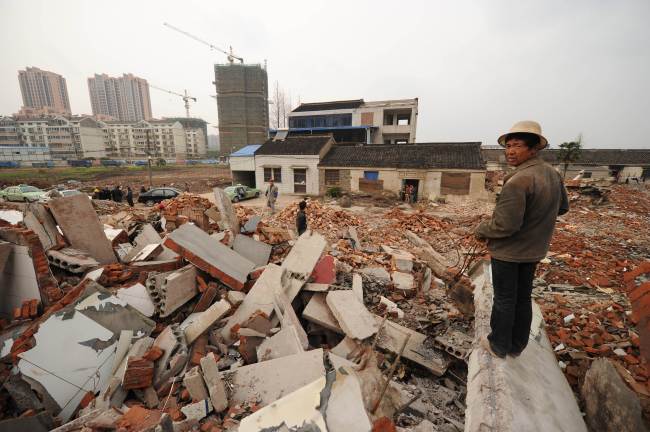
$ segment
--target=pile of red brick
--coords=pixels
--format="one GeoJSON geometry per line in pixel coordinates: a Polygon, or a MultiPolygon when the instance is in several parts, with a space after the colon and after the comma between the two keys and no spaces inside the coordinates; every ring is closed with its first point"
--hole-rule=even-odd
{"type": "Polygon", "coordinates": [[[175,198],[168,200],[164,200],[160,205],[162,208],[161,214],[170,226],[170,230],[189,220],[193,222],[202,229],[207,230],[211,228],[209,218],[205,215],[205,211],[214,205],[206,198],[197,195],[183,194],[175,198]]]}
{"type": "MultiPolygon", "coordinates": [[[[321,231],[325,233],[330,232],[337,232],[338,230],[347,226],[363,226],[364,222],[359,218],[345,211],[326,206],[315,200],[309,200],[306,212],[309,228],[321,231]]],[[[276,222],[281,222],[287,225],[295,226],[296,217],[298,210],[298,203],[293,203],[271,218],[276,222]]]]}

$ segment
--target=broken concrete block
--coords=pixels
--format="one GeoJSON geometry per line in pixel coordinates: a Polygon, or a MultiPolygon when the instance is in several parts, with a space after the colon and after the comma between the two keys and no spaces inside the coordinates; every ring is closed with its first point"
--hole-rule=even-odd
{"type": "Polygon", "coordinates": [[[8,243],[4,243],[3,247],[6,258],[4,270],[0,275],[0,286],[2,289],[0,292],[0,315],[7,317],[11,317],[14,309],[21,307],[24,301],[41,298],[37,277],[32,258],[30,255],[28,247],[8,243]]]}
{"type": "Polygon", "coordinates": [[[83,273],[99,266],[99,262],[94,259],[83,252],[72,248],[65,248],[57,250],[52,249],[46,252],[50,264],[70,272],[73,273],[83,273]]]}
{"type": "Polygon", "coordinates": [[[361,275],[357,273],[353,273],[352,284],[352,290],[358,300],[359,300],[362,304],[364,300],[363,297],[363,280],[361,275]]]}
{"type": "Polygon", "coordinates": [[[329,255],[325,255],[319,260],[314,269],[311,276],[312,283],[333,284],[336,282],[336,278],[335,261],[333,256],[329,255]]]}
{"type": "Polygon", "coordinates": [[[445,277],[446,271],[450,265],[445,257],[433,249],[433,248],[429,243],[422,239],[412,232],[407,230],[406,235],[409,240],[416,248],[413,250],[416,256],[427,263],[436,276],[441,277],[445,277]]]}
{"type": "Polygon", "coordinates": [[[285,276],[286,282],[282,285],[286,286],[285,293],[291,303],[302,287],[308,280],[312,273],[324,250],[327,243],[324,237],[318,233],[308,230],[300,236],[283,262],[281,267],[285,272],[285,276]]]}
{"type": "Polygon", "coordinates": [[[315,293],[305,308],[302,315],[307,320],[313,322],[323,327],[343,335],[344,333],[338,321],[327,304],[326,299],[327,293],[315,293]]]}
{"type": "Polygon", "coordinates": [[[382,267],[367,267],[360,270],[361,273],[376,279],[381,282],[391,282],[390,274],[382,267]]]}
{"type": "Polygon", "coordinates": [[[239,432],[258,432],[274,430],[298,430],[309,425],[310,430],[323,431],[328,430],[324,417],[319,409],[322,403],[321,396],[326,386],[326,377],[321,377],[316,380],[292,392],[273,403],[242,419],[239,428],[239,432]]]}
{"type": "Polygon", "coordinates": [[[413,264],[414,256],[410,253],[402,250],[396,249],[391,249],[390,253],[391,257],[391,264],[393,268],[400,272],[411,273],[413,269],[413,264]]]}
{"type": "Polygon", "coordinates": [[[318,292],[327,292],[331,286],[328,284],[310,283],[306,283],[303,288],[303,291],[318,292]]]}
{"type": "Polygon", "coordinates": [[[232,246],[233,250],[254,263],[256,267],[263,266],[267,264],[272,250],[272,246],[268,244],[255,240],[247,236],[239,234],[235,238],[232,246]]]}
{"type": "Polygon", "coordinates": [[[206,210],[205,209],[204,215],[206,216],[214,222],[216,223],[220,221],[221,219],[221,215],[217,208],[215,207],[211,207],[206,210]]]}
{"type": "Polygon", "coordinates": [[[117,262],[111,243],[106,237],[102,226],[90,200],[85,195],[75,195],[67,197],[52,199],[48,204],[53,215],[66,238],[72,247],[86,252],[101,264],[108,264],[117,262]]]}
{"type": "Polygon", "coordinates": [[[257,227],[260,221],[261,221],[261,217],[258,215],[252,215],[243,227],[243,231],[247,233],[254,233],[257,231],[257,227]]]}
{"type": "Polygon", "coordinates": [[[220,374],[224,380],[231,383],[233,391],[231,398],[232,403],[242,403],[254,397],[259,397],[261,404],[266,405],[273,403],[281,397],[304,386],[325,375],[323,359],[324,354],[322,348],[298,354],[240,367],[233,371],[220,374]]]}
{"type": "Polygon", "coordinates": [[[281,319],[281,326],[284,328],[290,325],[294,327],[296,331],[303,350],[307,350],[309,346],[309,343],[307,335],[296,313],[288,299],[284,293],[276,293],[276,302],[274,306],[276,307],[276,313],[281,319]]]}
{"type": "Polygon", "coordinates": [[[397,304],[386,298],[382,296],[380,296],[380,305],[384,306],[386,311],[392,316],[396,318],[401,319],[404,317],[404,313],[397,305],[397,304]]]}
{"type": "Polygon", "coordinates": [[[167,317],[181,306],[191,299],[198,293],[196,279],[197,271],[193,265],[188,265],[167,275],[163,280],[160,287],[160,292],[161,300],[159,307],[161,317],[167,317]]]}
{"type": "Polygon", "coordinates": [[[154,345],[161,349],[164,353],[162,357],[156,362],[156,369],[154,377],[154,387],[159,388],[162,383],[179,372],[183,365],[176,361],[172,366],[172,359],[177,356],[188,358],[188,350],[184,332],[180,328],[178,324],[173,324],[166,327],[158,336],[154,341],[154,345]]]}
{"type": "Polygon", "coordinates": [[[136,255],[146,246],[152,244],[162,244],[162,239],[158,233],[155,229],[151,224],[143,224],[140,232],[134,239],[133,243],[133,247],[126,255],[123,259],[123,262],[131,262],[136,255]]]}
{"type": "Polygon", "coordinates": [[[219,280],[227,286],[236,290],[242,290],[250,272],[255,268],[255,264],[229,248],[211,238],[206,232],[191,224],[185,224],[168,235],[164,241],[164,245],[168,247],[199,268],[219,280]]]}
{"type": "Polygon", "coordinates": [[[212,305],[205,311],[200,313],[200,314],[185,330],[185,335],[187,344],[192,344],[193,341],[215,322],[220,319],[231,310],[231,305],[225,300],[221,300],[212,305]]]}
{"type": "Polygon", "coordinates": [[[209,353],[201,359],[200,363],[204,379],[208,388],[210,399],[215,410],[218,413],[222,412],[228,408],[228,399],[226,389],[217,365],[216,359],[213,353],[209,353]]]}
{"type": "Polygon", "coordinates": [[[56,246],[65,244],[63,237],[57,229],[54,219],[48,210],[41,203],[32,203],[27,208],[23,222],[31,230],[38,236],[45,251],[46,251],[56,246]]]}
{"type": "Polygon", "coordinates": [[[355,295],[352,291],[334,291],[327,294],[326,301],[332,313],[337,320],[341,328],[347,336],[360,340],[365,339],[375,334],[378,330],[378,326],[373,316],[362,303],[358,301],[355,295]]]}
{"type": "Polygon", "coordinates": [[[235,212],[230,199],[226,193],[221,188],[214,188],[213,191],[215,199],[215,202],[221,216],[221,220],[229,230],[235,234],[240,232],[239,220],[235,212]]]}
{"type": "Polygon", "coordinates": [[[181,406],[181,410],[188,420],[193,420],[197,421],[202,419],[208,415],[213,410],[212,406],[206,398],[195,403],[189,404],[182,407],[181,406]]]}
{"type": "Polygon", "coordinates": [[[133,257],[130,261],[132,262],[147,261],[151,261],[161,254],[163,250],[163,246],[159,243],[149,244],[145,246],[136,254],[133,257]]]}
{"type": "Polygon", "coordinates": [[[465,361],[471,350],[472,344],[472,338],[463,332],[453,329],[450,326],[445,333],[434,338],[434,347],[446,352],[457,358],[465,361]]]}
{"type": "Polygon", "coordinates": [[[23,375],[30,377],[40,383],[61,407],[61,412],[56,414],[65,422],[70,418],[87,392],[95,393],[100,390],[111,377],[112,359],[115,354],[116,342],[110,343],[113,333],[81,313],[75,313],[71,316],[52,315],[41,324],[34,336],[36,342],[34,348],[19,354],[18,367],[23,375]],[[88,344],[89,341],[97,341],[98,344],[88,344]]]}
{"type": "Polygon", "coordinates": [[[224,339],[228,342],[233,342],[233,337],[230,330],[237,324],[241,325],[258,311],[269,317],[272,313],[274,309],[275,291],[282,291],[282,282],[281,284],[282,268],[274,264],[268,264],[247,295],[242,303],[228,320],[221,332],[224,339]]]}
{"type": "Polygon", "coordinates": [[[350,425],[354,425],[354,430],[361,432],[368,432],[373,429],[365,409],[364,401],[359,380],[352,370],[343,366],[342,370],[336,369],[336,378],[332,384],[325,414],[328,432],[346,432],[350,429],[350,425]]]}
{"type": "MultiPolygon", "coordinates": [[[[441,376],[445,373],[449,362],[443,358],[442,354],[438,353],[426,343],[426,335],[412,330],[386,319],[377,339],[377,346],[383,349],[396,354],[399,352],[405,338],[407,334],[411,334],[403,353],[403,357],[420,365],[431,371],[434,375],[441,376]]],[[[375,319],[378,324],[382,321],[381,317],[375,316],[375,319]]]]}
{"type": "Polygon", "coordinates": [[[153,381],[154,369],[154,362],[138,357],[129,357],[124,372],[122,379],[122,388],[126,390],[139,389],[143,389],[151,386],[153,381]]]}
{"type": "Polygon", "coordinates": [[[348,359],[356,353],[359,349],[361,345],[356,340],[346,336],[338,345],[331,349],[331,353],[344,359],[348,359]]]}
{"type": "Polygon", "coordinates": [[[415,287],[415,283],[413,275],[409,273],[404,273],[396,271],[391,274],[391,277],[395,288],[404,291],[412,291],[415,287]]]}
{"type": "Polygon", "coordinates": [[[113,360],[113,364],[111,369],[111,373],[115,374],[129,350],[131,346],[131,341],[133,337],[133,330],[124,330],[120,332],[120,336],[118,340],[118,344],[116,348],[116,352],[113,360]]]}
{"type": "Polygon", "coordinates": [[[246,294],[240,291],[234,291],[230,290],[232,291],[228,291],[226,298],[231,304],[235,307],[239,306],[244,300],[246,296],[246,294]]]}
{"type": "Polygon", "coordinates": [[[147,317],[152,317],[156,310],[156,307],[149,294],[145,286],[139,283],[137,283],[127,288],[121,288],[116,291],[116,296],[134,308],[147,317]]]}
{"type": "Polygon", "coordinates": [[[599,358],[592,362],[591,366],[587,372],[581,391],[585,401],[586,421],[591,430],[606,432],[643,432],[648,430],[644,424],[641,406],[637,395],[629,389],[609,360],[604,358],[599,358]]]}
{"type": "Polygon", "coordinates": [[[183,383],[185,387],[188,391],[192,399],[198,401],[206,399],[209,397],[208,393],[203,377],[200,372],[198,366],[196,366],[186,372],[183,378],[183,383]]]}
{"type": "Polygon", "coordinates": [[[288,325],[271,337],[264,340],[257,348],[257,355],[258,361],[265,361],[273,359],[301,353],[303,352],[302,344],[297,331],[293,325],[288,325]]]}

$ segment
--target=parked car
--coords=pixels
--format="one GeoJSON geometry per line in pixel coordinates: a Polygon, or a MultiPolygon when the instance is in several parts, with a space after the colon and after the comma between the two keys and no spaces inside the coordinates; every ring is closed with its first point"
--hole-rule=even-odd
{"type": "Polygon", "coordinates": [[[60,190],[54,189],[45,193],[45,194],[38,200],[42,202],[46,202],[54,198],[61,197],[65,197],[77,195],[84,195],[84,193],[78,190],[74,189],[68,189],[60,190]]]}
{"type": "Polygon", "coordinates": [[[68,165],[74,167],[91,167],[93,164],[91,160],[68,160],[68,165]]]}
{"type": "Polygon", "coordinates": [[[1,197],[8,201],[14,201],[33,202],[37,201],[45,195],[45,191],[30,185],[20,184],[22,185],[8,187],[1,191],[0,192],[0,197],[1,197]]]}
{"type": "Polygon", "coordinates": [[[19,161],[0,161],[0,168],[19,168],[21,165],[19,161]]]}
{"type": "Polygon", "coordinates": [[[238,202],[242,200],[256,198],[260,196],[261,190],[239,184],[238,185],[230,186],[225,188],[224,192],[228,195],[232,202],[238,202]]]}
{"type": "Polygon", "coordinates": [[[170,199],[175,197],[181,194],[182,192],[176,189],[167,187],[164,188],[160,187],[158,188],[153,188],[146,192],[139,195],[138,202],[143,203],[150,206],[156,203],[159,203],[166,199],[170,199]]]}

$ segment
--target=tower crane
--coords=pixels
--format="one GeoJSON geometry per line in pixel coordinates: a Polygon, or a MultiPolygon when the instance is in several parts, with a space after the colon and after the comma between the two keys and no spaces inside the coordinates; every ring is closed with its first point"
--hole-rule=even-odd
{"type": "Polygon", "coordinates": [[[186,36],[199,42],[206,45],[212,49],[223,53],[227,55],[227,58],[230,63],[232,63],[236,60],[243,64],[244,62],[243,58],[236,56],[233,51],[232,46],[229,47],[229,51],[226,51],[203,40],[198,37],[176,27],[170,24],[165,22],[163,25],[186,36]]]}
{"type": "Polygon", "coordinates": [[[174,95],[181,97],[185,103],[186,117],[190,118],[190,114],[189,107],[190,109],[189,101],[192,100],[195,102],[197,101],[197,98],[188,95],[187,90],[184,90],[184,94],[177,93],[172,91],[168,90],[149,84],[149,86],[155,89],[174,95]]]}

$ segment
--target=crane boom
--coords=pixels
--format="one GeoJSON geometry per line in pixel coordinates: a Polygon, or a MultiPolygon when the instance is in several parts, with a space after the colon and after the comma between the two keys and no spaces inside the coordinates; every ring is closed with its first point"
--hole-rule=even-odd
{"type": "Polygon", "coordinates": [[[149,87],[181,97],[183,99],[186,112],[186,117],[190,118],[190,114],[189,107],[190,109],[189,101],[192,100],[195,102],[197,101],[197,98],[188,95],[187,90],[184,90],[184,94],[177,93],[166,89],[161,88],[151,84],[149,84],[149,87]]]}
{"type": "Polygon", "coordinates": [[[221,52],[227,55],[228,61],[232,64],[235,59],[244,64],[243,58],[236,56],[233,51],[232,47],[229,47],[229,52],[222,49],[194,35],[174,26],[170,24],[165,22],[163,25],[188,37],[209,47],[214,50],[221,52]]]}

